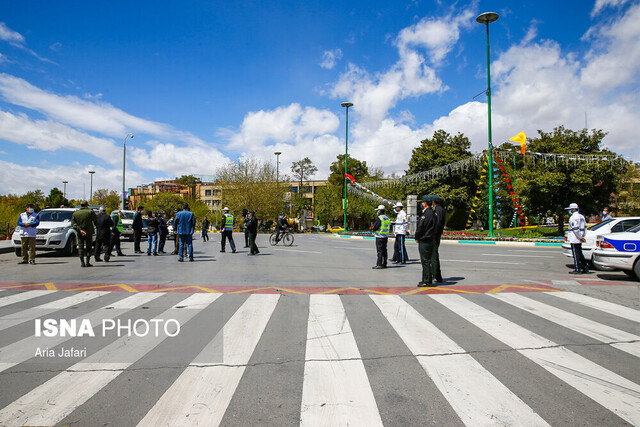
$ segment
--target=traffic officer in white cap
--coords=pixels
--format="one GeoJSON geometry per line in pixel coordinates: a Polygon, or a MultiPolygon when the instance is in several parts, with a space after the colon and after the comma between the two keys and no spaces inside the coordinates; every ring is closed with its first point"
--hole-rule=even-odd
{"type": "Polygon", "coordinates": [[[401,202],[397,202],[394,207],[396,213],[396,217],[394,225],[395,242],[394,247],[394,253],[392,258],[393,264],[405,264],[408,259],[407,253],[405,245],[405,240],[408,229],[407,214],[403,209],[403,205],[401,202]]]}
{"type": "Polygon", "coordinates": [[[585,274],[589,272],[587,263],[582,251],[582,244],[585,240],[586,228],[586,222],[584,216],[579,213],[579,208],[577,203],[571,203],[569,207],[565,208],[567,210],[571,213],[567,235],[567,241],[571,246],[574,262],[574,270],[569,273],[572,274],[585,274]]]}
{"type": "Polygon", "coordinates": [[[376,266],[372,267],[374,269],[383,269],[387,268],[387,264],[388,252],[387,253],[388,236],[390,232],[390,219],[384,214],[385,210],[385,205],[379,205],[376,209],[377,217],[373,225],[372,230],[376,238],[377,261],[376,266]]]}

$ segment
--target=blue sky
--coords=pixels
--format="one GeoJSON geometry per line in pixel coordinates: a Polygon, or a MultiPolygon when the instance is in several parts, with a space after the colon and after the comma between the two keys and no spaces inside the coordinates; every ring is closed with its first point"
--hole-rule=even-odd
{"type": "Polygon", "coordinates": [[[285,1],[91,2],[49,1],[7,2],[0,20],[0,194],[21,193],[34,188],[49,189],[69,180],[68,192],[73,198],[88,193],[90,169],[95,169],[94,188],[121,188],[122,140],[129,131],[136,135],[128,144],[127,187],[187,173],[214,175],[217,167],[246,156],[274,161],[273,151],[281,151],[281,170],[288,171],[292,162],[308,156],[319,168],[316,179],[327,177],[329,164],[344,150],[344,110],[339,104],[347,100],[355,103],[350,112],[350,154],[390,173],[405,171],[413,147],[440,128],[470,137],[474,152],[487,147],[486,97],[472,98],[486,88],[485,30],[474,18],[483,11],[496,11],[501,18],[491,26],[494,143],[500,143],[523,130],[532,137],[538,129],[549,131],[559,124],[577,130],[584,127],[586,111],[588,127],[609,131],[604,144],[631,159],[640,161],[640,147],[634,137],[640,117],[639,85],[640,55],[640,2],[627,0],[507,2],[489,1],[357,1],[285,1]]]}

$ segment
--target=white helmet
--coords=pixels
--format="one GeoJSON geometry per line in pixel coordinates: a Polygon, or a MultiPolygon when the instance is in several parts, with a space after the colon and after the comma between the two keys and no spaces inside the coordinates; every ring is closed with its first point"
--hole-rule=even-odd
{"type": "Polygon", "coordinates": [[[402,208],[403,206],[402,202],[397,202],[394,207],[395,208],[399,207],[402,208]]]}
{"type": "Polygon", "coordinates": [[[229,209],[228,207],[225,207],[221,210],[223,211],[227,211],[228,213],[229,209]]]}
{"type": "Polygon", "coordinates": [[[384,210],[387,208],[383,205],[379,205],[376,209],[377,210],[384,210]]]}

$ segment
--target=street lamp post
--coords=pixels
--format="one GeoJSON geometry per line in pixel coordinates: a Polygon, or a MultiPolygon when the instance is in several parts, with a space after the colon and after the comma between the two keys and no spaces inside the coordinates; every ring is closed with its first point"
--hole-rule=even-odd
{"type": "Polygon", "coordinates": [[[486,26],[487,64],[487,85],[488,113],[488,126],[489,172],[488,176],[489,196],[489,216],[488,220],[489,226],[489,231],[488,236],[494,237],[493,218],[494,190],[493,185],[493,159],[491,112],[490,60],[489,29],[489,24],[496,21],[500,16],[494,12],[486,12],[479,15],[476,19],[477,22],[486,26]]]}
{"type": "Polygon", "coordinates": [[[126,140],[128,137],[133,138],[135,134],[131,133],[128,133],[125,137],[123,143],[123,161],[122,194],[122,209],[125,210],[126,208],[126,203],[125,198],[126,200],[125,191],[125,184],[126,162],[126,140]]]}
{"type": "Polygon", "coordinates": [[[66,186],[68,182],[69,181],[63,180],[65,181],[62,181],[64,187],[63,188],[63,196],[66,200],[66,186]]]}
{"type": "Polygon", "coordinates": [[[279,157],[282,153],[278,151],[273,153],[276,155],[276,172],[277,170],[276,179],[278,186],[279,184],[279,157]]]}
{"type": "Polygon", "coordinates": [[[93,181],[93,176],[95,173],[96,172],[92,170],[90,171],[89,172],[91,178],[90,181],[90,194],[89,203],[90,201],[90,204],[93,199],[92,185],[93,181]]]}
{"type": "Polygon", "coordinates": [[[344,213],[343,228],[346,232],[347,228],[347,207],[348,203],[347,194],[347,180],[346,176],[347,172],[348,156],[348,115],[349,107],[353,107],[353,104],[349,102],[344,102],[340,105],[346,109],[346,115],[345,138],[345,157],[344,161],[345,165],[344,188],[344,194],[343,205],[344,213]]]}

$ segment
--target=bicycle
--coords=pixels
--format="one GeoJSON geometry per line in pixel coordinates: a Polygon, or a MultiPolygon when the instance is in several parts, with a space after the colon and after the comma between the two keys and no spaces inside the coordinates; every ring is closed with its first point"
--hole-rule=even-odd
{"type": "Polygon", "coordinates": [[[286,229],[288,230],[283,231],[280,238],[279,239],[277,238],[278,234],[278,232],[277,231],[272,233],[269,238],[269,242],[271,246],[274,246],[278,244],[278,242],[282,241],[283,245],[286,246],[290,246],[294,243],[294,238],[290,231],[291,230],[286,229]]]}

